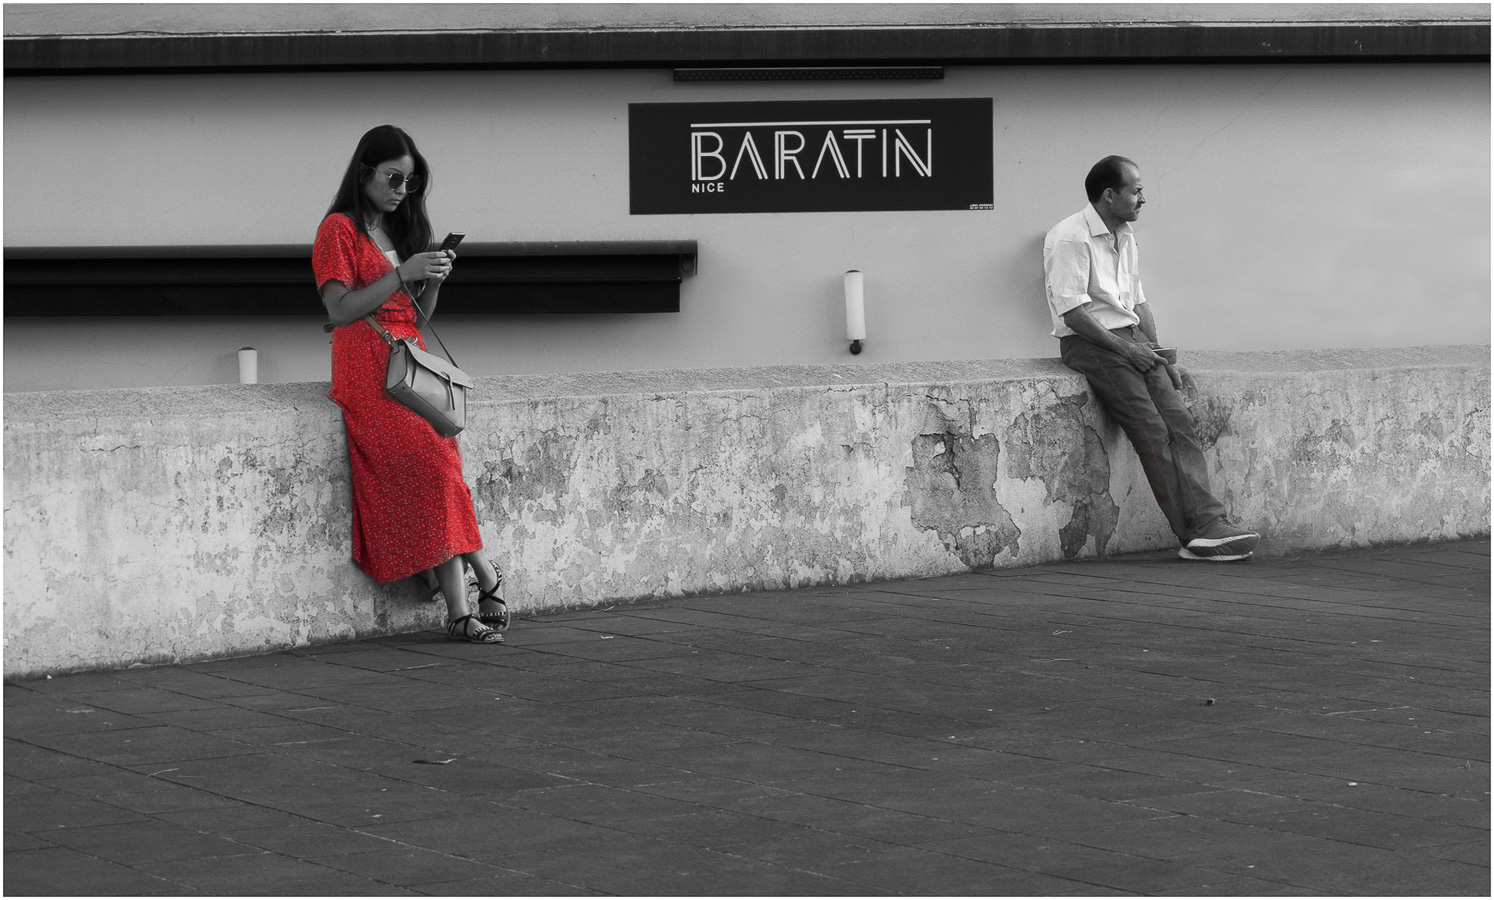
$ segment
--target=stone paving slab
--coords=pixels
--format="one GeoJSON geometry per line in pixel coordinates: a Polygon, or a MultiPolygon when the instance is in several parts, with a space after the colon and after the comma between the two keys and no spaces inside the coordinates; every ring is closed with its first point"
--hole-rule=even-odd
{"type": "Polygon", "coordinates": [[[500,648],[449,642],[436,631],[198,664],[59,677],[5,685],[4,892],[17,895],[575,896],[580,895],[1469,896],[1489,896],[1489,542],[1467,541],[1200,566],[1157,554],[831,589],[678,599],[521,619],[500,648]]]}

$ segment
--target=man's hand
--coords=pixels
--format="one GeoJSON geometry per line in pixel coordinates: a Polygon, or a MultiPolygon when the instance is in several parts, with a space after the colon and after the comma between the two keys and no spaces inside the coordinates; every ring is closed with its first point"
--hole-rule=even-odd
{"type": "Polygon", "coordinates": [[[1195,381],[1190,371],[1182,366],[1177,364],[1173,364],[1166,367],[1169,376],[1172,381],[1175,388],[1180,391],[1193,388],[1195,385],[1195,381]]]}
{"type": "Polygon", "coordinates": [[[1080,337],[1089,342],[1122,357],[1130,365],[1144,374],[1165,360],[1153,353],[1148,346],[1118,337],[1099,324],[1083,305],[1070,310],[1062,316],[1064,323],[1080,337]]]}
{"type": "Polygon", "coordinates": [[[1165,364],[1165,360],[1154,352],[1151,347],[1144,344],[1133,343],[1128,341],[1119,341],[1124,347],[1124,355],[1130,365],[1139,371],[1145,373],[1160,364],[1165,364]]]}

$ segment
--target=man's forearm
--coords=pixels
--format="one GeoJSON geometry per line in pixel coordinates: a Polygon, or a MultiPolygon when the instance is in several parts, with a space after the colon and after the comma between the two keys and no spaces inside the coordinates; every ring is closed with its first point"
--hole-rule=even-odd
{"type": "Polygon", "coordinates": [[[1155,344],[1159,342],[1156,325],[1148,303],[1141,303],[1134,308],[1134,312],[1140,318],[1139,327],[1151,342],[1155,344]]]}
{"type": "MultiPolygon", "coordinates": [[[[1165,361],[1145,345],[1120,338],[1103,327],[1086,308],[1082,306],[1069,311],[1063,315],[1064,322],[1080,338],[1121,357],[1139,371],[1144,372],[1165,361]]],[[[1146,318],[1150,320],[1149,312],[1146,318]]]]}
{"type": "Polygon", "coordinates": [[[1063,315],[1063,322],[1081,338],[1102,348],[1121,355],[1126,355],[1126,350],[1130,342],[1118,338],[1096,320],[1086,307],[1081,306],[1069,311],[1063,315]]]}

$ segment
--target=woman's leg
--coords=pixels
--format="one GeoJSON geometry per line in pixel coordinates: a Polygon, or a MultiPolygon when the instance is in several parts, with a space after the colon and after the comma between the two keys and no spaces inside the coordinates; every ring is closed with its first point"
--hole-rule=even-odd
{"type": "MultiPolygon", "coordinates": [[[[433,568],[436,578],[444,595],[448,610],[448,622],[454,621],[469,614],[466,597],[467,593],[462,562],[464,558],[459,555],[433,568]]],[[[475,624],[469,621],[466,626],[471,627],[475,624]]]]}
{"type": "Polygon", "coordinates": [[[502,629],[508,625],[505,617],[506,607],[501,590],[502,576],[493,564],[480,552],[473,552],[464,555],[477,578],[479,590],[483,596],[479,603],[478,614],[485,623],[502,629]]]}
{"type": "Polygon", "coordinates": [[[464,567],[464,556],[458,555],[434,568],[447,602],[448,614],[448,630],[453,637],[464,638],[475,643],[494,644],[503,644],[502,635],[470,612],[467,605],[467,586],[464,567]],[[460,625],[453,629],[452,625],[459,621],[460,625]]]}
{"type": "Polygon", "coordinates": [[[492,591],[501,580],[501,576],[494,565],[479,551],[476,551],[462,555],[471,567],[478,580],[479,589],[485,591],[492,591]]]}

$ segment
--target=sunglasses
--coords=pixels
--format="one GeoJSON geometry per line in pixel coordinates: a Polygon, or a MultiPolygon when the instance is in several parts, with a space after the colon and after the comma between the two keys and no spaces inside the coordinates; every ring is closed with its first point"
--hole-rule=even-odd
{"type": "Polygon", "coordinates": [[[420,175],[413,175],[407,176],[400,172],[394,171],[386,173],[375,171],[375,175],[381,176],[387,179],[387,188],[392,192],[398,190],[403,184],[409,193],[415,193],[420,189],[422,182],[420,175]]]}

